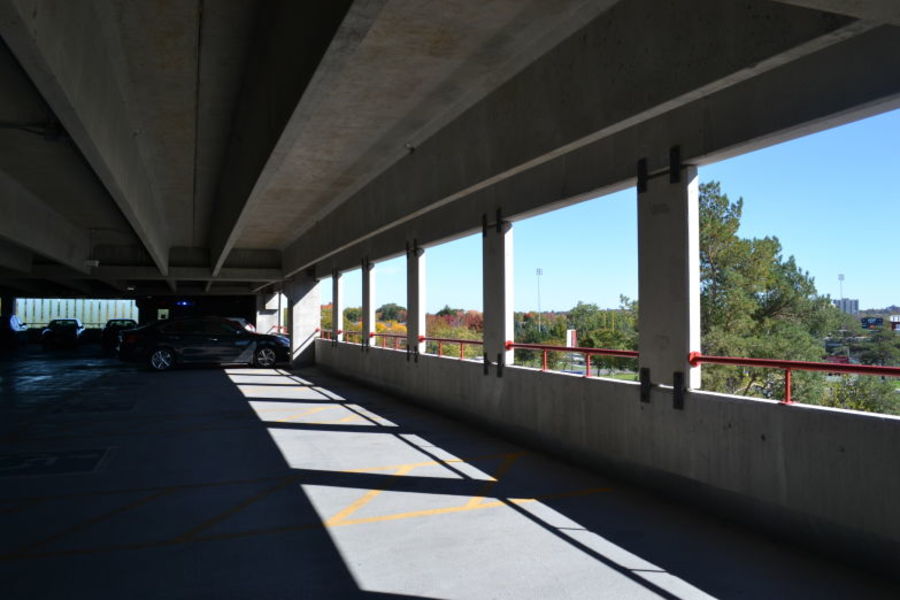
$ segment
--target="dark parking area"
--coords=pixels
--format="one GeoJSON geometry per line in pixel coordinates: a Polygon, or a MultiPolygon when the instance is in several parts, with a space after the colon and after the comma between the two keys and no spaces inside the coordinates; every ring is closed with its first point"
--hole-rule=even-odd
{"type": "Polygon", "coordinates": [[[96,345],[49,353],[34,348],[0,362],[0,490],[0,583],[4,598],[668,598],[897,598],[898,590],[876,578],[717,521],[631,487],[509,443],[376,392],[311,370],[194,368],[157,373],[103,356],[96,345]]]}

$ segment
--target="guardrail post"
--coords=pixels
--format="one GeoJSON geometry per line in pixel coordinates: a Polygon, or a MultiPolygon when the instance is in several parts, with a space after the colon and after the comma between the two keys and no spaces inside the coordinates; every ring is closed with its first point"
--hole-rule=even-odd
{"type": "Polygon", "coordinates": [[[784,398],[783,403],[788,404],[793,403],[792,396],[792,369],[786,369],[785,372],[784,388],[785,388],[784,394],[784,398]]]}
{"type": "Polygon", "coordinates": [[[700,388],[700,368],[692,368],[687,359],[689,352],[700,349],[699,230],[699,187],[696,167],[680,165],[679,152],[673,151],[670,155],[669,177],[654,177],[652,171],[638,195],[639,315],[640,368],[649,368],[654,383],[673,385],[673,373],[683,373],[688,388],[700,388]]]}
{"type": "Polygon", "coordinates": [[[497,210],[496,221],[484,228],[483,243],[483,268],[484,352],[489,356],[503,355],[503,363],[513,364],[513,349],[506,349],[506,341],[514,338],[513,309],[513,232],[511,223],[502,220],[501,214],[497,210]]]}

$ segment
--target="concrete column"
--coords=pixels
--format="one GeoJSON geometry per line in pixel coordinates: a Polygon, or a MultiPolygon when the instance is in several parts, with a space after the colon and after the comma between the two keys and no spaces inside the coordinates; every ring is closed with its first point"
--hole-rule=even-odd
{"type": "Polygon", "coordinates": [[[338,341],[343,341],[344,337],[342,333],[338,333],[343,327],[344,300],[342,292],[342,273],[335,270],[332,275],[332,324],[333,326],[332,339],[338,341]]]}
{"type": "Polygon", "coordinates": [[[407,342],[409,350],[424,354],[425,342],[420,342],[418,337],[426,335],[426,259],[424,250],[415,245],[407,253],[407,342]]]}
{"type": "Polygon", "coordinates": [[[647,181],[646,191],[638,193],[639,313],[639,333],[640,367],[649,369],[652,383],[672,385],[674,372],[684,372],[686,387],[696,389],[700,387],[700,369],[690,367],[688,353],[700,350],[699,205],[699,186],[696,166],[682,167],[677,183],[668,176],[653,177],[647,181]]]}
{"type": "Polygon", "coordinates": [[[361,270],[362,284],[362,345],[368,345],[372,342],[370,334],[376,331],[375,282],[374,264],[369,262],[367,258],[363,263],[361,270]]]}
{"type": "Polygon", "coordinates": [[[505,342],[514,338],[513,313],[513,235],[511,223],[503,222],[499,232],[495,224],[487,226],[483,241],[483,294],[484,322],[484,351],[492,363],[497,361],[500,354],[503,364],[512,364],[513,352],[505,349],[505,342]]]}
{"type": "Polygon", "coordinates": [[[306,274],[300,274],[285,282],[285,293],[287,297],[289,309],[289,328],[291,339],[291,346],[292,366],[311,364],[315,361],[314,348],[314,343],[321,320],[321,311],[319,285],[316,279],[306,274]]]}
{"type": "Polygon", "coordinates": [[[282,307],[286,302],[281,291],[280,290],[272,292],[265,292],[257,294],[256,299],[256,328],[258,333],[276,333],[282,324],[280,311],[282,307]]]}
{"type": "Polygon", "coordinates": [[[15,314],[15,296],[7,294],[3,294],[0,298],[0,315],[5,316],[10,316],[15,314]]]}

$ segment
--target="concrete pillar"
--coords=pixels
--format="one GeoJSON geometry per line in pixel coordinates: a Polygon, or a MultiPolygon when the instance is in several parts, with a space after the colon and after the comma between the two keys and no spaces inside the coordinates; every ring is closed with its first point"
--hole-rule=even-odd
{"type": "Polygon", "coordinates": [[[365,259],[361,267],[362,286],[362,344],[368,346],[372,341],[370,334],[376,331],[375,281],[374,264],[365,259]]]}
{"type": "Polygon", "coordinates": [[[498,354],[505,365],[512,364],[513,351],[505,349],[505,342],[512,340],[514,335],[513,316],[513,235],[511,223],[502,222],[499,231],[495,224],[487,226],[483,240],[483,297],[484,319],[484,351],[492,363],[498,361],[498,354]]]}
{"type": "Polygon", "coordinates": [[[700,369],[690,367],[688,353],[700,350],[699,200],[699,186],[696,166],[682,167],[675,183],[669,175],[647,179],[646,190],[638,193],[639,311],[639,333],[640,367],[649,369],[651,383],[672,385],[674,372],[683,372],[686,388],[700,388],[700,369]]]}
{"type": "Polygon", "coordinates": [[[0,297],[0,315],[5,316],[10,316],[15,314],[15,296],[7,294],[3,294],[0,297]]]}
{"type": "Polygon", "coordinates": [[[338,332],[343,331],[343,323],[344,301],[342,290],[342,273],[336,270],[332,274],[332,322],[333,328],[332,335],[332,339],[336,341],[343,341],[343,334],[338,332]]]}
{"type": "Polygon", "coordinates": [[[426,335],[426,262],[425,251],[415,244],[407,253],[407,345],[410,350],[419,353],[425,353],[425,342],[420,342],[418,337],[426,335]]]}
{"type": "Polygon", "coordinates": [[[281,309],[287,303],[281,291],[276,291],[259,293],[256,297],[256,328],[258,333],[276,333],[280,332],[281,320],[281,309]]]}
{"type": "Polygon", "coordinates": [[[285,282],[285,293],[287,297],[289,308],[289,330],[291,338],[291,346],[292,366],[312,364],[315,358],[314,351],[314,343],[321,320],[321,311],[319,285],[316,279],[306,274],[300,274],[285,282]]]}

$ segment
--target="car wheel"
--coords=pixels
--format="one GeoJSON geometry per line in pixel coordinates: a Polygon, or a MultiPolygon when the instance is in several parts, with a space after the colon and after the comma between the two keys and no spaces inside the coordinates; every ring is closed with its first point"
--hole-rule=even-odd
{"type": "Polygon", "coordinates": [[[273,348],[266,346],[262,346],[257,349],[254,354],[254,366],[261,368],[269,368],[274,367],[277,361],[277,356],[273,348]]]}
{"type": "Polygon", "coordinates": [[[150,366],[153,370],[160,371],[164,371],[170,369],[175,363],[174,353],[169,348],[157,348],[151,353],[149,361],[150,366]]]}

